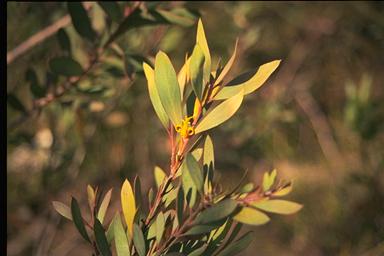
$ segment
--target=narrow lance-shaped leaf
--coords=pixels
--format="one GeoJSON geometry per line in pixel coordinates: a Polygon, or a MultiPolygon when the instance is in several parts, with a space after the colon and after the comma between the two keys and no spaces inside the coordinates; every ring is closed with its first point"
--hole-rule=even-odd
{"type": "Polygon", "coordinates": [[[66,205],[62,203],[57,201],[53,201],[52,203],[55,210],[61,215],[66,218],[70,220],[72,220],[72,218],[71,209],[66,205]]]}
{"type": "Polygon", "coordinates": [[[118,256],[127,256],[131,255],[129,248],[129,246],[128,239],[121,221],[120,215],[117,213],[114,218],[114,235],[116,250],[118,256]]]}
{"type": "Polygon", "coordinates": [[[169,120],[167,115],[161,103],[157,88],[155,84],[154,73],[153,69],[146,63],[143,63],[143,68],[147,81],[148,88],[150,99],[154,108],[155,111],[161,122],[166,129],[168,129],[169,120]]]}
{"type": "Polygon", "coordinates": [[[125,220],[128,228],[128,232],[131,238],[132,236],[133,223],[136,210],[135,199],[132,188],[128,180],[125,180],[122,187],[121,192],[121,200],[122,208],[125,220]]]}
{"type": "Polygon", "coordinates": [[[166,177],[166,176],[165,172],[160,168],[161,167],[155,166],[154,171],[155,181],[158,189],[163,182],[166,177]]]}
{"type": "Polygon", "coordinates": [[[219,91],[215,97],[214,95],[214,100],[220,100],[229,98],[238,93],[243,89],[244,91],[244,95],[251,93],[263,85],[264,83],[269,77],[277,68],[282,60],[276,60],[271,62],[264,64],[255,72],[248,72],[239,76],[230,82],[219,91]]]}
{"type": "Polygon", "coordinates": [[[237,207],[237,202],[231,199],[224,199],[224,200],[201,212],[196,219],[196,223],[201,224],[203,224],[213,222],[225,218],[231,214],[237,207]]]}
{"type": "Polygon", "coordinates": [[[273,196],[284,196],[288,194],[292,191],[292,187],[293,185],[291,181],[290,183],[289,183],[283,187],[274,192],[273,191],[273,196]]]}
{"type": "Polygon", "coordinates": [[[97,246],[102,256],[112,256],[107,239],[105,235],[105,231],[102,225],[98,219],[96,219],[94,225],[94,232],[97,246]]]}
{"type": "Polygon", "coordinates": [[[155,65],[155,84],[158,91],[159,97],[162,105],[165,111],[172,122],[175,126],[181,123],[182,117],[182,111],[180,90],[177,79],[176,74],[171,62],[168,57],[165,53],[160,51],[156,56],[155,65]]]}
{"type": "Polygon", "coordinates": [[[203,161],[203,166],[206,173],[205,174],[204,189],[207,193],[211,193],[212,191],[212,184],[214,165],[214,150],[213,143],[211,138],[208,134],[207,136],[204,144],[203,161]]]}
{"type": "Polygon", "coordinates": [[[226,100],[215,107],[214,107],[208,111],[197,125],[195,129],[196,134],[207,130],[217,126],[224,122],[234,115],[240,106],[242,102],[243,98],[243,93],[241,90],[238,94],[226,100]]]}
{"type": "Polygon", "coordinates": [[[205,59],[204,62],[204,81],[205,83],[209,82],[211,71],[211,58],[209,49],[203,25],[201,19],[199,19],[198,24],[196,39],[196,43],[199,44],[204,54],[205,59]]]}
{"type": "Polygon", "coordinates": [[[240,210],[241,211],[234,216],[234,220],[235,220],[242,223],[250,225],[261,225],[267,223],[270,219],[267,215],[255,209],[253,209],[248,207],[244,207],[240,210]]]}
{"type": "Polygon", "coordinates": [[[196,44],[192,53],[190,60],[189,67],[191,79],[192,86],[195,93],[195,94],[200,101],[202,101],[203,94],[204,90],[203,78],[204,72],[204,54],[201,48],[198,44],[196,44]]]}
{"type": "Polygon", "coordinates": [[[100,223],[103,223],[105,215],[109,205],[111,197],[112,191],[112,189],[111,189],[106,193],[98,211],[97,218],[98,219],[100,220],[100,223]]]}
{"type": "Polygon", "coordinates": [[[145,256],[146,254],[146,247],[145,243],[144,236],[141,229],[140,228],[137,224],[133,224],[133,242],[136,250],[139,255],[140,256],[145,256]]]}
{"type": "Polygon", "coordinates": [[[230,244],[222,251],[217,255],[220,256],[229,256],[236,255],[241,251],[248,247],[251,242],[253,238],[253,233],[254,232],[250,231],[234,242],[230,244]]]}
{"type": "Polygon", "coordinates": [[[196,17],[196,15],[195,15],[188,10],[184,8],[175,8],[170,11],[162,10],[158,9],[157,12],[166,20],[170,23],[175,24],[186,27],[191,26],[195,23],[196,17]]]}
{"type": "Polygon", "coordinates": [[[92,42],[96,39],[96,34],[91,25],[91,23],[86,11],[83,6],[81,2],[69,2],[68,5],[68,10],[72,20],[72,22],[74,26],[76,31],[83,37],[87,39],[92,42]]]}
{"type": "Polygon", "coordinates": [[[164,232],[165,224],[165,220],[164,215],[161,211],[157,216],[156,221],[156,240],[159,245],[160,243],[160,242],[162,238],[164,232]]]}
{"type": "Polygon", "coordinates": [[[235,48],[233,54],[223,69],[220,73],[214,84],[214,85],[218,85],[224,78],[230,70],[234,62],[236,55],[237,51],[238,39],[237,39],[235,44],[235,48]]]}
{"type": "Polygon", "coordinates": [[[282,214],[291,214],[295,213],[301,209],[303,205],[293,202],[284,200],[280,200],[276,199],[277,200],[271,200],[259,201],[251,204],[251,206],[255,207],[262,210],[275,213],[282,214]]]}
{"type": "Polygon", "coordinates": [[[76,227],[83,238],[89,242],[90,242],[90,240],[87,232],[84,225],[83,220],[78,203],[76,199],[72,197],[71,206],[71,211],[72,217],[76,227]]]}
{"type": "Polygon", "coordinates": [[[181,99],[183,102],[184,98],[184,92],[185,86],[189,80],[190,78],[189,69],[190,57],[189,59],[186,55],[186,60],[184,64],[180,70],[177,76],[178,81],[180,89],[181,99]]]}
{"type": "Polygon", "coordinates": [[[266,191],[270,189],[273,184],[274,184],[277,173],[276,170],[273,170],[270,175],[268,172],[264,173],[262,187],[263,185],[263,190],[266,191]]]}
{"type": "Polygon", "coordinates": [[[187,167],[186,170],[188,171],[191,178],[195,186],[198,191],[202,191],[203,187],[203,181],[204,183],[202,171],[198,163],[194,157],[190,154],[187,154],[185,159],[187,167]]]}
{"type": "Polygon", "coordinates": [[[113,1],[101,1],[97,3],[100,5],[100,6],[104,11],[112,20],[116,22],[120,22],[122,20],[123,16],[123,14],[117,2],[113,1]]]}
{"type": "Polygon", "coordinates": [[[95,193],[94,189],[91,187],[93,186],[87,185],[87,190],[88,202],[90,209],[92,213],[93,216],[93,211],[95,207],[96,194],[95,193]]]}

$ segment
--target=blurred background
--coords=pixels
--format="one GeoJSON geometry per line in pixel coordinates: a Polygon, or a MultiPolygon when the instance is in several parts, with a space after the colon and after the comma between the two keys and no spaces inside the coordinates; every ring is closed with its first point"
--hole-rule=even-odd
{"type": "MultiPolygon", "coordinates": [[[[151,106],[141,67],[142,59],[152,60],[158,49],[168,52],[178,72],[185,59],[185,52],[191,53],[195,41],[196,15],[202,16],[214,66],[220,56],[225,63],[231,55],[237,36],[239,40],[239,53],[230,76],[234,77],[271,60],[282,59],[281,65],[264,86],[246,98],[237,114],[213,133],[218,181],[228,188],[237,183],[247,168],[249,181],[260,183],[262,173],[276,167],[281,178],[294,181],[294,189],[288,198],[305,206],[299,213],[291,216],[272,216],[272,221],[255,229],[255,239],[243,255],[384,255],[384,2],[171,2],[141,3],[147,8],[163,9],[182,15],[182,19],[171,23],[131,29],[121,35],[99,61],[85,77],[70,88],[60,86],[68,82],[65,77],[57,75],[49,64],[50,59],[59,56],[72,56],[85,70],[95,59],[97,40],[83,40],[68,18],[67,3],[33,3],[7,2],[7,255],[87,255],[91,252],[71,223],[58,215],[51,206],[54,199],[68,204],[72,194],[86,207],[86,184],[97,186],[104,191],[113,186],[112,211],[119,206],[119,188],[126,177],[132,180],[136,174],[140,175],[145,191],[154,184],[152,172],[155,164],[167,169],[169,153],[167,137],[151,106]],[[27,45],[27,51],[17,53],[16,47],[41,31],[38,45],[27,45]],[[43,30],[67,16],[60,32],[43,30]],[[45,96],[62,89],[61,95],[48,100],[45,96]]],[[[88,2],[85,6],[93,28],[102,43],[139,2],[122,2],[117,4],[119,10],[109,11],[94,2],[88,2]]]]}

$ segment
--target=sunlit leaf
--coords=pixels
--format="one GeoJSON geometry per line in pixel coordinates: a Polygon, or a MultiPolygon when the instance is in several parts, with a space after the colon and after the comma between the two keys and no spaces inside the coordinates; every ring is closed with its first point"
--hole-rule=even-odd
{"type": "Polygon", "coordinates": [[[54,73],[65,76],[79,76],[83,73],[83,69],[79,63],[73,59],[69,57],[57,57],[50,60],[49,63],[50,70],[54,73]]]}
{"type": "Polygon", "coordinates": [[[105,235],[105,231],[102,225],[98,219],[96,219],[94,225],[94,231],[96,243],[99,250],[102,256],[110,256],[112,255],[109,247],[107,239],[105,235]]]}
{"type": "Polygon", "coordinates": [[[66,218],[70,220],[72,220],[72,218],[71,209],[66,205],[58,201],[53,201],[52,203],[55,210],[61,215],[66,218]]]}
{"type": "Polygon", "coordinates": [[[93,186],[87,185],[87,189],[88,203],[91,211],[93,214],[93,212],[95,205],[96,195],[94,189],[91,187],[93,186]]]}
{"type": "Polygon", "coordinates": [[[200,101],[202,101],[203,94],[204,90],[203,78],[204,70],[203,65],[204,67],[204,54],[201,48],[198,44],[196,44],[192,53],[190,60],[189,67],[191,79],[192,86],[195,93],[195,94],[200,101]]]}
{"type": "Polygon", "coordinates": [[[204,62],[204,82],[209,82],[211,70],[211,58],[209,49],[203,25],[201,19],[199,19],[198,24],[196,39],[196,43],[200,46],[204,54],[205,59],[204,62]]]}
{"type": "Polygon", "coordinates": [[[180,89],[181,99],[184,100],[183,95],[184,95],[184,91],[186,83],[188,82],[190,78],[189,69],[190,58],[187,58],[186,56],[186,60],[184,64],[180,70],[177,76],[178,81],[180,89]]]}
{"type": "Polygon", "coordinates": [[[141,229],[140,228],[137,224],[133,224],[133,242],[135,246],[135,248],[139,256],[145,256],[146,254],[146,248],[144,236],[141,229]]]}
{"type": "Polygon", "coordinates": [[[100,221],[100,223],[103,223],[105,215],[109,205],[111,197],[112,191],[112,189],[111,189],[106,193],[98,211],[97,217],[100,221]]]}
{"type": "Polygon", "coordinates": [[[255,209],[249,208],[250,207],[245,207],[241,209],[239,213],[238,213],[234,216],[234,220],[235,220],[239,222],[250,225],[261,225],[267,223],[270,219],[267,215],[255,209]]]}
{"type": "Polygon", "coordinates": [[[91,242],[89,238],[88,234],[85,228],[83,220],[78,203],[76,199],[72,197],[71,206],[71,214],[76,227],[83,238],[89,242],[91,242]]]}
{"type": "Polygon", "coordinates": [[[293,202],[284,200],[280,200],[276,199],[277,200],[267,200],[255,202],[250,205],[252,206],[262,210],[269,212],[281,214],[291,214],[295,213],[301,209],[303,205],[293,202]]]}
{"type": "Polygon", "coordinates": [[[130,253],[128,239],[125,231],[121,221],[120,215],[121,214],[117,213],[114,218],[114,235],[116,250],[118,256],[127,256],[131,255],[130,253]]]}
{"type": "Polygon", "coordinates": [[[121,201],[122,209],[127,226],[129,235],[132,237],[132,231],[134,218],[136,211],[135,199],[132,188],[128,180],[125,180],[122,187],[121,192],[121,201]]]}
{"type": "Polygon", "coordinates": [[[189,174],[189,175],[192,180],[194,184],[194,186],[198,191],[202,191],[203,187],[203,181],[204,183],[202,171],[198,163],[194,157],[190,154],[187,154],[185,158],[185,162],[187,167],[185,170],[185,173],[182,174],[185,175],[189,174]]]}
{"type": "Polygon", "coordinates": [[[238,40],[236,40],[235,47],[233,54],[223,69],[220,73],[218,77],[215,81],[214,85],[218,85],[224,78],[227,75],[231,68],[234,62],[236,56],[237,50],[238,40]]]}
{"type": "Polygon", "coordinates": [[[72,20],[72,22],[76,31],[83,37],[87,39],[93,43],[96,37],[96,34],[91,25],[91,23],[86,10],[84,8],[81,2],[69,2],[67,3],[68,7],[68,10],[72,20]]]}
{"type": "Polygon", "coordinates": [[[143,63],[143,67],[144,71],[147,81],[148,88],[150,99],[154,108],[155,111],[161,122],[166,129],[168,129],[168,125],[169,121],[168,117],[161,103],[157,88],[155,84],[154,72],[152,68],[146,63],[143,63]]]}
{"type": "Polygon", "coordinates": [[[165,53],[160,51],[156,56],[155,65],[155,84],[157,88],[160,100],[163,107],[168,116],[174,125],[175,126],[181,123],[182,118],[182,114],[181,99],[180,90],[177,79],[176,74],[171,62],[168,57],[165,53]]]}
{"type": "Polygon", "coordinates": [[[263,185],[263,190],[266,191],[270,189],[273,184],[274,184],[277,173],[276,170],[273,170],[270,175],[268,172],[264,173],[262,187],[263,185]]]}
{"type": "Polygon", "coordinates": [[[164,214],[161,212],[158,213],[156,220],[156,239],[157,243],[160,243],[162,237],[164,232],[165,225],[165,221],[164,214]]]}
{"type": "Polygon", "coordinates": [[[204,190],[208,194],[212,192],[212,184],[214,165],[214,149],[212,140],[208,134],[206,138],[204,145],[203,160],[203,165],[205,173],[204,190]]]}
{"type": "Polygon", "coordinates": [[[243,93],[241,90],[238,94],[226,100],[215,107],[211,106],[211,109],[203,116],[201,120],[197,125],[195,129],[196,134],[210,129],[219,125],[227,120],[236,113],[242,102],[243,98],[243,93]]]}
{"type": "Polygon", "coordinates": [[[203,152],[203,149],[202,148],[198,148],[196,149],[191,153],[194,158],[198,161],[199,161],[202,156],[203,152]]]}
{"type": "Polygon", "coordinates": [[[166,174],[165,173],[160,167],[156,166],[155,165],[154,172],[155,181],[158,189],[163,182],[166,177],[166,174]]]}
{"type": "Polygon", "coordinates": [[[290,193],[292,190],[293,185],[292,182],[290,183],[274,192],[273,191],[273,196],[284,196],[290,193]]]}
{"type": "Polygon", "coordinates": [[[276,60],[271,62],[264,64],[255,72],[248,72],[236,78],[230,82],[218,92],[216,96],[214,96],[214,100],[220,100],[229,98],[238,93],[244,88],[244,95],[251,93],[263,85],[264,83],[269,77],[278,67],[281,61],[280,60],[276,60]]]}
{"type": "Polygon", "coordinates": [[[196,224],[203,224],[212,222],[220,220],[225,218],[231,214],[237,207],[237,202],[231,199],[224,199],[224,200],[206,209],[199,214],[195,221],[196,224]]]}

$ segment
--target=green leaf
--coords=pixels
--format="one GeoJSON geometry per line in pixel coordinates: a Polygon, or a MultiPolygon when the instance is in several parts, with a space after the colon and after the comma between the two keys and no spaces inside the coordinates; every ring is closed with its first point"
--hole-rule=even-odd
{"type": "Polygon", "coordinates": [[[50,70],[54,73],[65,76],[79,76],[83,73],[83,69],[79,63],[73,59],[69,57],[58,57],[50,60],[49,63],[50,70]]]}
{"type": "Polygon", "coordinates": [[[204,54],[202,50],[198,44],[196,44],[193,51],[190,59],[189,68],[192,86],[195,93],[195,94],[200,101],[201,102],[203,97],[204,87],[203,81],[204,67],[204,54]]]}
{"type": "Polygon", "coordinates": [[[245,207],[241,209],[239,213],[234,216],[234,220],[235,220],[242,223],[250,225],[261,225],[267,223],[270,219],[267,215],[255,209],[245,207]]]}
{"type": "Polygon", "coordinates": [[[52,203],[55,210],[61,215],[66,218],[70,220],[72,220],[72,218],[71,209],[66,205],[58,201],[53,201],[52,203]]]}
{"type": "Polygon", "coordinates": [[[236,255],[240,252],[247,248],[251,242],[253,238],[253,233],[254,232],[250,231],[234,242],[228,245],[228,247],[226,248],[217,255],[220,256],[229,256],[236,255]]]}
{"type": "Polygon", "coordinates": [[[83,220],[79,206],[77,200],[73,197],[72,196],[71,207],[71,214],[75,225],[82,237],[87,241],[91,243],[87,232],[84,225],[83,220]]]}
{"type": "Polygon", "coordinates": [[[201,158],[203,153],[203,149],[201,148],[196,148],[195,150],[191,152],[192,155],[198,162],[201,158]]]}
{"type": "Polygon", "coordinates": [[[25,113],[27,112],[24,106],[17,97],[13,94],[7,94],[7,102],[12,108],[21,112],[25,113]]]}
{"type": "Polygon", "coordinates": [[[128,180],[125,180],[121,189],[121,201],[122,209],[126,223],[128,228],[128,232],[130,236],[131,238],[132,236],[132,231],[135,213],[136,213],[136,208],[135,199],[132,188],[128,180]]]}
{"type": "Polygon", "coordinates": [[[274,169],[270,175],[268,172],[264,173],[262,187],[263,185],[263,191],[268,191],[271,187],[274,184],[277,173],[278,172],[274,169]]]}
{"type": "Polygon", "coordinates": [[[142,204],[142,199],[141,184],[139,176],[136,176],[134,182],[134,192],[136,207],[139,210],[141,208],[142,204]]]}
{"type": "Polygon", "coordinates": [[[102,225],[98,219],[95,219],[94,227],[94,231],[96,243],[99,250],[102,256],[109,256],[113,255],[111,253],[107,239],[105,235],[105,231],[102,225]]]}
{"type": "Polygon", "coordinates": [[[198,235],[208,233],[217,228],[221,226],[225,221],[226,220],[221,220],[217,221],[209,223],[202,225],[195,225],[189,230],[184,234],[187,236],[198,235]]]}
{"type": "Polygon", "coordinates": [[[155,181],[158,189],[163,182],[166,177],[166,176],[165,172],[160,168],[161,167],[155,166],[154,171],[155,181]]]}
{"type": "Polygon", "coordinates": [[[204,183],[202,171],[199,164],[196,160],[191,154],[187,154],[185,158],[187,169],[192,180],[195,186],[198,191],[202,191],[203,187],[203,181],[204,183]]]}
{"type": "Polygon", "coordinates": [[[165,226],[165,220],[164,215],[161,211],[157,216],[156,221],[156,240],[159,245],[161,240],[161,239],[163,235],[165,226]]]}
{"type": "Polygon", "coordinates": [[[175,24],[186,27],[191,26],[195,23],[196,17],[196,15],[190,11],[184,8],[175,8],[170,11],[162,10],[157,10],[158,13],[166,20],[170,23],[175,24]]]}
{"type": "Polygon", "coordinates": [[[303,205],[293,202],[284,200],[280,200],[276,199],[277,200],[268,200],[256,202],[252,203],[251,206],[255,207],[262,210],[269,212],[281,214],[291,214],[295,213],[301,209],[303,205]]]}
{"type": "Polygon", "coordinates": [[[145,243],[144,236],[141,229],[140,228],[137,224],[133,224],[133,242],[136,250],[139,255],[140,256],[145,256],[146,254],[146,248],[145,243]]]}
{"type": "Polygon", "coordinates": [[[209,82],[210,78],[211,70],[211,58],[209,49],[207,41],[205,34],[203,25],[201,19],[199,19],[198,24],[196,39],[196,44],[199,44],[203,52],[205,57],[204,64],[204,81],[205,83],[209,82]]]}
{"type": "Polygon", "coordinates": [[[116,250],[118,256],[127,256],[131,255],[129,248],[129,245],[127,236],[121,221],[120,215],[121,214],[117,213],[114,218],[114,235],[116,250]]]}
{"type": "Polygon", "coordinates": [[[207,248],[208,245],[206,244],[198,248],[192,252],[187,255],[189,256],[200,256],[204,253],[207,248]]]}
{"type": "Polygon", "coordinates": [[[231,199],[224,199],[224,200],[217,203],[203,211],[199,214],[195,221],[196,224],[203,224],[212,222],[220,220],[225,218],[231,214],[237,207],[237,202],[231,199]]]}
{"type": "Polygon", "coordinates": [[[147,81],[148,88],[150,99],[155,111],[161,122],[166,129],[168,129],[169,125],[169,119],[166,113],[162,104],[161,103],[157,88],[155,84],[154,73],[153,69],[146,63],[143,63],[143,68],[147,81]]]}
{"type": "Polygon", "coordinates": [[[218,85],[224,78],[230,70],[232,66],[235,59],[237,50],[238,40],[236,40],[234,52],[233,54],[223,69],[220,73],[214,84],[214,85],[218,85]]]}
{"type": "Polygon", "coordinates": [[[160,51],[156,56],[155,65],[155,84],[157,88],[160,100],[163,107],[168,116],[174,125],[175,126],[181,123],[182,119],[182,114],[181,99],[180,90],[177,79],[176,74],[171,62],[168,57],[165,53],[160,51]]]}
{"type": "Polygon", "coordinates": [[[178,192],[176,206],[177,214],[177,218],[179,223],[183,223],[183,219],[184,207],[185,209],[184,205],[185,201],[184,200],[184,190],[180,188],[179,187],[178,192]]]}
{"type": "Polygon", "coordinates": [[[104,217],[108,208],[110,202],[112,191],[112,189],[111,189],[106,193],[98,211],[97,218],[100,222],[101,223],[103,223],[104,217]]]}
{"type": "Polygon", "coordinates": [[[93,42],[96,38],[96,34],[91,25],[91,23],[87,13],[83,6],[81,2],[69,2],[67,3],[68,7],[68,10],[72,20],[72,22],[76,31],[83,37],[87,39],[91,42],[93,42]]]}
{"type": "Polygon", "coordinates": [[[221,100],[229,98],[239,93],[243,89],[244,96],[251,93],[262,86],[269,77],[277,68],[282,60],[274,60],[274,61],[264,64],[255,72],[248,72],[243,74],[231,81],[228,85],[224,87],[214,96],[214,100],[221,100]]]}
{"type": "Polygon", "coordinates": [[[214,150],[213,143],[211,138],[208,134],[207,136],[204,144],[203,155],[203,166],[205,174],[204,189],[205,192],[206,190],[206,193],[211,193],[212,191],[213,169],[214,171],[214,150]]]}
{"type": "Polygon", "coordinates": [[[39,83],[36,73],[32,68],[29,68],[26,72],[26,80],[30,85],[30,90],[32,94],[35,98],[40,98],[46,95],[46,89],[40,86],[39,83]]]}
{"type": "Polygon", "coordinates": [[[97,2],[104,11],[111,19],[112,20],[116,22],[120,22],[123,18],[123,14],[117,2],[113,1],[100,1],[102,2],[97,2]]]}
{"type": "Polygon", "coordinates": [[[64,29],[62,28],[60,28],[57,33],[57,38],[61,48],[63,49],[61,50],[68,52],[66,53],[71,53],[71,43],[68,35],[64,29]]]}
{"type": "Polygon", "coordinates": [[[246,184],[241,188],[240,193],[247,193],[251,192],[254,188],[254,184],[252,183],[248,183],[246,184]]]}
{"type": "Polygon", "coordinates": [[[205,114],[197,125],[195,129],[195,134],[208,130],[219,125],[227,120],[232,116],[233,116],[240,106],[242,102],[243,98],[243,92],[240,91],[239,93],[232,97],[226,100],[215,107],[212,106],[209,111],[205,114]]]}

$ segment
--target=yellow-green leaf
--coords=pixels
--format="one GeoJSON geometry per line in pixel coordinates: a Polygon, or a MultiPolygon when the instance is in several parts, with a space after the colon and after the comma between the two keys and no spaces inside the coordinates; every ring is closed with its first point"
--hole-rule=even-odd
{"type": "Polygon", "coordinates": [[[198,44],[196,44],[192,53],[190,60],[189,68],[190,72],[192,87],[194,91],[197,98],[201,101],[202,101],[203,94],[204,90],[203,78],[204,70],[204,58],[205,60],[204,54],[201,48],[198,44]]]}
{"type": "Polygon", "coordinates": [[[204,145],[203,162],[203,166],[205,173],[204,192],[205,190],[208,194],[212,192],[212,184],[214,165],[214,149],[212,140],[208,134],[207,136],[204,145]]]}
{"type": "Polygon", "coordinates": [[[243,208],[242,208],[240,212],[234,216],[234,220],[235,220],[242,223],[250,225],[261,225],[267,223],[270,219],[267,215],[255,209],[245,207],[243,208]]]}
{"type": "Polygon", "coordinates": [[[150,99],[154,108],[155,111],[161,122],[166,129],[168,129],[168,125],[169,121],[168,117],[161,103],[157,89],[155,84],[154,73],[153,69],[146,63],[143,63],[143,68],[147,81],[148,88],[150,99]]]}
{"type": "Polygon", "coordinates": [[[191,152],[194,158],[198,161],[199,161],[202,156],[203,153],[203,149],[201,148],[196,148],[195,150],[191,152]]]}
{"type": "Polygon", "coordinates": [[[112,191],[112,189],[111,189],[106,193],[98,211],[97,218],[98,220],[99,218],[100,223],[103,223],[104,218],[110,202],[112,191]]]}
{"type": "Polygon", "coordinates": [[[177,77],[180,89],[181,99],[182,101],[183,99],[183,98],[185,86],[189,80],[190,79],[189,68],[190,58],[187,58],[186,56],[186,60],[184,64],[179,72],[177,77]]]}
{"type": "Polygon", "coordinates": [[[165,226],[165,220],[163,212],[161,212],[157,215],[156,222],[156,240],[159,245],[161,240],[161,239],[163,235],[165,226]]]}
{"type": "Polygon", "coordinates": [[[214,100],[220,100],[229,98],[236,94],[244,88],[244,95],[251,93],[263,85],[264,83],[269,77],[277,68],[282,60],[274,60],[274,61],[264,64],[260,66],[256,73],[254,73],[251,77],[249,73],[244,74],[235,79],[226,86],[221,89],[214,98],[214,100]]]}
{"type": "Polygon", "coordinates": [[[274,192],[273,195],[274,196],[284,196],[288,194],[292,191],[292,182],[274,192]]]}
{"type": "Polygon", "coordinates": [[[196,39],[196,43],[199,44],[204,54],[205,59],[204,62],[204,82],[209,82],[210,75],[211,71],[211,58],[209,49],[203,25],[201,19],[199,19],[198,24],[196,39]]]}
{"type": "Polygon", "coordinates": [[[94,189],[89,185],[87,185],[87,193],[89,206],[92,212],[95,206],[95,199],[96,197],[94,189]]]}
{"type": "Polygon", "coordinates": [[[55,210],[61,215],[66,218],[70,220],[72,220],[72,218],[71,209],[66,205],[58,201],[53,201],[52,203],[55,210]]]}
{"type": "Polygon", "coordinates": [[[160,168],[161,167],[155,166],[154,171],[155,181],[158,189],[163,182],[166,177],[166,176],[165,172],[160,168]]]}
{"type": "Polygon", "coordinates": [[[265,211],[274,213],[283,214],[291,214],[295,213],[301,209],[303,205],[293,202],[284,200],[280,200],[276,199],[277,200],[267,200],[263,201],[255,202],[251,204],[252,206],[265,211]]]}
{"type": "Polygon", "coordinates": [[[122,187],[121,192],[121,201],[122,209],[126,223],[128,228],[128,232],[131,238],[132,236],[132,231],[134,218],[136,211],[135,199],[132,188],[128,180],[125,180],[122,187]]]}
{"type": "Polygon", "coordinates": [[[175,71],[169,58],[165,53],[160,51],[156,56],[155,63],[155,83],[161,103],[165,111],[172,122],[175,126],[181,123],[182,117],[181,95],[175,71]]]}
{"type": "Polygon", "coordinates": [[[214,84],[214,85],[218,85],[224,78],[230,70],[234,62],[236,56],[237,50],[238,40],[236,40],[235,47],[233,54],[223,69],[220,73],[214,84]]]}
{"type": "Polygon", "coordinates": [[[114,221],[114,225],[113,227],[116,250],[118,256],[127,256],[131,255],[130,253],[128,239],[121,221],[119,212],[117,213],[113,221],[114,221]]]}
{"type": "Polygon", "coordinates": [[[269,174],[268,172],[264,173],[262,187],[263,185],[263,190],[266,191],[270,189],[273,184],[274,184],[277,173],[275,169],[269,174]]]}
{"type": "Polygon", "coordinates": [[[240,91],[234,96],[226,100],[215,107],[211,107],[211,109],[203,116],[201,120],[197,125],[195,129],[195,134],[202,132],[217,126],[229,119],[232,115],[233,116],[240,106],[242,102],[243,98],[243,91],[240,91]]]}

